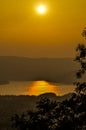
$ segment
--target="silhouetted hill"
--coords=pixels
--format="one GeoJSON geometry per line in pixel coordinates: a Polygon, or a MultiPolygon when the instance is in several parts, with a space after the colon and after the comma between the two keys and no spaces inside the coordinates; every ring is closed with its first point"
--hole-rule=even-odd
{"type": "Polygon", "coordinates": [[[56,96],[56,94],[52,93],[45,93],[40,95],[39,94],[38,99],[45,97],[50,99],[51,100],[62,101],[70,98],[72,94],[71,93],[61,96],[56,96]]]}
{"type": "Polygon", "coordinates": [[[69,99],[71,95],[72,94],[68,94],[61,97],[62,96],[56,96],[55,94],[51,93],[45,93],[47,94],[43,94],[38,96],[21,96],[23,95],[19,96],[0,96],[0,130],[15,130],[11,128],[10,125],[11,121],[10,121],[12,116],[17,113],[20,114],[24,112],[27,112],[29,110],[35,109],[36,103],[40,98],[45,97],[49,98],[49,99],[58,101],[62,101],[66,99],[69,99]]]}
{"type": "Polygon", "coordinates": [[[70,58],[66,58],[52,59],[44,58],[38,59],[34,59],[18,57],[10,57],[1,56],[0,59],[0,81],[25,81],[29,80],[27,81],[40,80],[46,80],[51,82],[66,83],[71,83],[73,82],[75,77],[75,73],[77,69],[77,65],[74,61],[74,59],[70,58]]]}

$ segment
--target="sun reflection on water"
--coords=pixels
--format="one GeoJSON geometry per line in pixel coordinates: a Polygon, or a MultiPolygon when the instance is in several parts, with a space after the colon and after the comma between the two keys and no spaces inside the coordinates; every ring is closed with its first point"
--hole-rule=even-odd
{"type": "Polygon", "coordinates": [[[71,84],[70,85],[64,84],[54,83],[50,83],[46,81],[32,81],[18,82],[14,81],[16,82],[10,82],[10,84],[4,85],[0,85],[0,95],[33,95],[35,96],[46,93],[54,93],[59,96],[60,96],[70,93],[74,92],[75,88],[75,86],[71,84]]]}
{"type": "Polygon", "coordinates": [[[33,86],[29,87],[29,89],[28,94],[31,95],[39,95],[45,93],[50,93],[51,92],[57,94],[55,95],[59,95],[59,93],[56,89],[55,90],[56,86],[48,83],[49,82],[43,81],[36,81],[31,85],[33,86]]]}

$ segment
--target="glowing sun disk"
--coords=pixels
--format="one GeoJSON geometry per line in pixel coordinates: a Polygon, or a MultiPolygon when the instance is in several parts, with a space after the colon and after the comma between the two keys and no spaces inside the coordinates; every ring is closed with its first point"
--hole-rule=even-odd
{"type": "Polygon", "coordinates": [[[46,11],[46,7],[43,5],[41,5],[37,7],[37,12],[40,14],[44,14],[46,11]]]}

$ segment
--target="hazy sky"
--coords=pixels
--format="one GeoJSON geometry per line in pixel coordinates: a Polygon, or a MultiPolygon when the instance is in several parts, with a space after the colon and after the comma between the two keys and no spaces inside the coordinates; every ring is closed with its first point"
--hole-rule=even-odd
{"type": "Polygon", "coordinates": [[[0,0],[0,55],[11,55],[18,56],[37,57],[71,57],[75,55],[75,48],[79,42],[84,42],[83,38],[81,37],[81,33],[86,24],[86,0],[0,0]],[[47,6],[47,11],[46,13],[42,15],[38,14],[35,7],[41,4],[47,6]]]}

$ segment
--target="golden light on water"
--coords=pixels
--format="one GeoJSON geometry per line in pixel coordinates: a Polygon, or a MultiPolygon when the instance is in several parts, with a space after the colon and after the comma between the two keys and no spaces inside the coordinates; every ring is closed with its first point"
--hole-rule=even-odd
{"type": "Polygon", "coordinates": [[[75,88],[75,86],[73,85],[68,85],[64,84],[52,83],[54,84],[44,81],[33,81],[29,82],[31,81],[25,82],[27,81],[23,82],[18,82],[14,81],[16,82],[10,82],[10,84],[4,85],[0,85],[0,95],[33,95],[35,96],[46,93],[54,93],[58,96],[60,96],[70,93],[74,92],[75,88]]]}
{"type": "Polygon", "coordinates": [[[51,92],[56,94],[59,95],[59,94],[55,88],[55,86],[51,84],[47,83],[49,82],[43,81],[38,81],[34,82],[30,88],[29,87],[29,91],[28,94],[31,95],[38,95],[46,93],[51,93],[51,92]]]}

